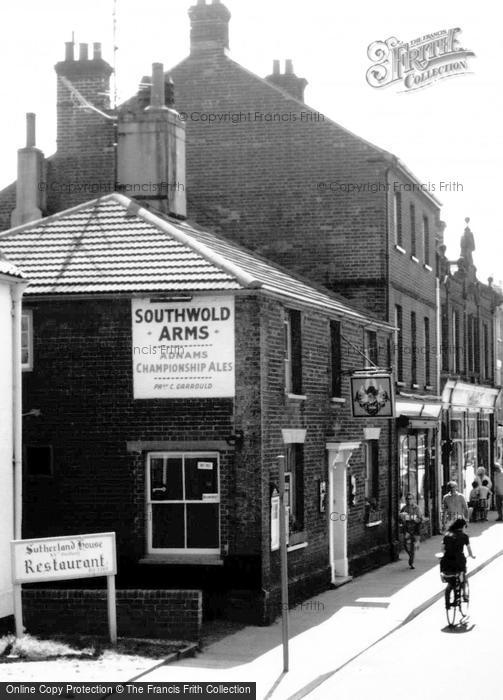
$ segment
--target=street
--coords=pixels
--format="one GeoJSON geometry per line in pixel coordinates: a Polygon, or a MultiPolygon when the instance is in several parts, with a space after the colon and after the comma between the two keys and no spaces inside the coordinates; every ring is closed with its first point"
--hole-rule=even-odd
{"type": "Polygon", "coordinates": [[[503,577],[503,558],[500,557],[470,580],[471,599],[469,623],[466,628],[451,630],[447,627],[443,599],[435,604],[415,619],[376,645],[333,675],[307,696],[311,700],[333,698],[340,700],[358,700],[367,696],[375,700],[393,700],[401,697],[407,700],[435,700],[453,695],[460,700],[482,696],[496,698],[501,697],[502,684],[498,661],[501,651],[501,634],[503,619],[500,590],[503,577]]]}

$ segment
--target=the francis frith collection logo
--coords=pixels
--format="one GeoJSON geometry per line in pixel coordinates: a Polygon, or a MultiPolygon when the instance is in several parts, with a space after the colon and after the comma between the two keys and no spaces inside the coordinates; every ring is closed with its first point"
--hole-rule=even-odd
{"type": "Polygon", "coordinates": [[[459,46],[458,36],[461,31],[459,27],[446,30],[442,30],[416,38],[408,42],[404,42],[393,36],[383,41],[376,41],[369,45],[367,54],[373,65],[367,70],[366,79],[371,87],[380,88],[395,84],[403,87],[403,92],[408,92],[429,86],[441,79],[462,75],[469,72],[468,58],[476,54],[459,46]]]}

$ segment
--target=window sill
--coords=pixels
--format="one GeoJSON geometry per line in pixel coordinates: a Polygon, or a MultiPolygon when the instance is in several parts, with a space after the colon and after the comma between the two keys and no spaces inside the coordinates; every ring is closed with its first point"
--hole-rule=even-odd
{"type": "Polygon", "coordinates": [[[302,395],[290,393],[287,393],[286,395],[288,399],[301,401],[305,401],[307,398],[307,396],[306,395],[302,395]]]}
{"type": "Polygon", "coordinates": [[[406,254],[406,250],[404,248],[397,244],[396,243],[394,247],[396,251],[402,254],[406,254]]]}
{"type": "Polygon", "coordinates": [[[424,265],[423,263],[423,268],[428,271],[432,271],[433,268],[428,264],[426,262],[424,265]]]}
{"type": "Polygon", "coordinates": [[[381,520],[377,520],[377,521],[366,523],[365,526],[366,528],[370,528],[375,527],[381,525],[383,521],[381,520]]]}
{"type": "Polygon", "coordinates": [[[307,547],[309,542],[305,541],[304,542],[296,544],[291,545],[287,545],[287,552],[290,552],[302,549],[307,547]]]}
{"type": "Polygon", "coordinates": [[[152,554],[148,554],[139,560],[139,564],[144,565],[190,565],[219,566],[223,565],[223,561],[220,555],[186,555],[152,554]]]}
{"type": "Polygon", "coordinates": [[[415,383],[412,383],[411,386],[412,389],[419,389],[419,384],[415,383]]]}
{"type": "Polygon", "coordinates": [[[298,532],[290,533],[289,537],[288,546],[289,548],[296,547],[301,545],[303,546],[307,546],[307,533],[304,531],[300,531],[298,532]]]}
{"type": "Polygon", "coordinates": [[[424,387],[425,390],[429,391],[433,390],[433,386],[430,384],[426,384],[424,387]]]}
{"type": "Polygon", "coordinates": [[[410,259],[415,263],[419,264],[419,260],[416,256],[412,255],[411,255],[410,259]]]}
{"type": "Polygon", "coordinates": [[[332,397],[329,401],[333,404],[340,404],[342,405],[346,403],[346,399],[341,397],[332,397]]]}
{"type": "Polygon", "coordinates": [[[397,387],[404,388],[406,386],[405,382],[401,381],[397,381],[396,384],[397,387]]]}

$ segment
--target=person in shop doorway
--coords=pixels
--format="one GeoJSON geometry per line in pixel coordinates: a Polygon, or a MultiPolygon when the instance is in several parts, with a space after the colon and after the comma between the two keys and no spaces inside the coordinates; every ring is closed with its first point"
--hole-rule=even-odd
{"type": "Polygon", "coordinates": [[[499,522],[503,521],[503,470],[499,462],[494,462],[494,473],[493,475],[494,485],[495,503],[497,511],[497,521],[499,522]]]}
{"type": "Polygon", "coordinates": [[[456,481],[449,481],[448,484],[449,492],[443,497],[442,506],[442,523],[444,531],[455,521],[462,518],[468,522],[469,516],[468,506],[464,497],[457,489],[458,486],[456,481]]]}

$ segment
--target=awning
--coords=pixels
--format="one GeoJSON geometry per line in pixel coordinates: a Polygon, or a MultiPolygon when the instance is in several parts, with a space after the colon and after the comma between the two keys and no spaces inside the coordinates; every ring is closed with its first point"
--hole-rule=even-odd
{"type": "Polygon", "coordinates": [[[401,415],[411,418],[420,419],[423,421],[438,421],[442,407],[441,400],[430,400],[420,397],[415,397],[411,395],[407,396],[402,395],[396,397],[396,413],[397,417],[401,415]]]}
{"type": "Polygon", "coordinates": [[[471,384],[453,380],[448,380],[444,388],[442,395],[442,400],[444,408],[464,408],[494,410],[496,402],[500,393],[500,389],[490,387],[471,384]]]}

